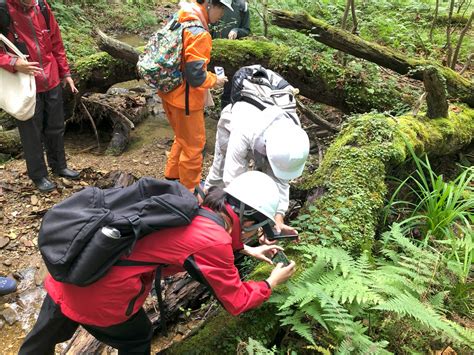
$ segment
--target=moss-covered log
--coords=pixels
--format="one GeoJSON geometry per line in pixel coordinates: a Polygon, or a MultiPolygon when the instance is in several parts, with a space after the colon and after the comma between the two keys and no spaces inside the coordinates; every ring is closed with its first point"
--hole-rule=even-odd
{"type": "Polygon", "coordinates": [[[14,129],[6,131],[0,131],[0,153],[2,153],[10,155],[14,155],[18,154],[21,150],[21,144],[18,129],[14,129]]]}
{"type": "MultiPolygon", "coordinates": [[[[308,215],[319,235],[324,234],[332,239],[338,245],[354,251],[371,248],[375,235],[380,213],[387,190],[385,179],[389,171],[404,162],[408,156],[407,143],[411,144],[416,152],[439,156],[453,153],[471,143],[474,137],[474,110],[463,105],[452,106],[448,118],[430,119],[423,115],[417,117],[405,116],[392,118],[381,114],[368,114],[355,117],[345,126],[327,152],[321,165],[317,172],[305,175],[303,185],[309,196],[307,204],[308,215]]],[[[215,319],[211,319],[205,327],[193,337],[170,348],[167,353],[174,354],[208,354],[215,353],[214,349],[224,350],[220,353],[234,353],[239,339],[246,340],[250,336],[259,340],[268,345],[274,341],[271,337],[278,327],[277,310],[270,304],[266,304],[262,307],[239,317],[230,317],[223,311],[215,319]]],[[[249,278],[262,279],[266,277],[271,267],[261,265],[249,278]]],[[[304,271],[303,259],[287,250],[288,256],[297,261],[298,269],[304,271]]]]}
{"type": "Polygon", "coordinates": [[[272,12],[274,16],[273,23],[279,26],[297,30],[306,34],[315,40],[331,47],[360,58],[365,59],[403,75],[407,75],[418,80],[423,80],[424,67],[429,66],[434,66],[446,80],[446,85],[450,99],[458,99],[474,108],[474,83],[463,77],[451,69],[423,59],[415,58],[411,58],[398,51],[365,40],[359,37],[341,29],[330,25],[305,13],[301,14],[297,14],[285,11],[273,10],[272,12]]]}
{"type": "MultiPolygon", "coordinates": [[[[242,66],[260,64],[281,74],[294,86],[300,89],[301,94],[311,99],[337,108],[345,112],[367,112],[375,109],[381,111],[389,111],[410,97],[405,95],[395,83],[390,83],[385,80],[376,72],[372,72],[368,75],[340,66],[302,48],[291,48],[265,41],[247,40],[234,41],[222,40],[214,40],[210,68],[216,65],[224,67],[226,73],[229,78],[242,66]]],[[[131,65],[137,63],[139,51],[110,38],[101,33],[98,47],[117,58],[126,61],[131,65]]],[[[108,60],[106,56],[101,56],[102,60],[108,60]]]]}

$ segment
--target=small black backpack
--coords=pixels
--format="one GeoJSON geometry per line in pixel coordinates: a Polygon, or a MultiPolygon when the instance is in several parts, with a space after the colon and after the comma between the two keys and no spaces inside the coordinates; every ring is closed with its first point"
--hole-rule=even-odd
{"type": "Polygon", "coordinates": [[[188,225],[196,215],[204,216],[223,226],[223,220],[216,214],[199,208],[196,198],[186,187],[175,181],[161,180],[145,177],[130,186],[122,188],[101,189],[94,187],[89,187],[72,195],[49,210],[43,218],[38,239],[39,248],[49,272],[55,280],[80,286],[86,286],[100,279],[122,256],[131,253],[137,240],[159,229],[188,225]],[[106,232],[111,228],[118,230],[117,236],[106,232]]]}

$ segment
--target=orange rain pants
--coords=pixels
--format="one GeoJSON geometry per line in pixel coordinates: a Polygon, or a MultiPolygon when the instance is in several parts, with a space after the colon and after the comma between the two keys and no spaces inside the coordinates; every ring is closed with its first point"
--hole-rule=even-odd
{"type": "Polygon", "coordinates": [[[188,116],[185,115],[185,109],[178,108],[169,104],[163,100],[162,104],[175,135],[173,144],[167,162],[165,169],[165,177],[171,179],[179,179],[181,183],[192,191],[200,183],[202,170],[202,163],[203,157],[202,155],[206,141],[204,117],[204,110],[190,111],[188,116]]]}

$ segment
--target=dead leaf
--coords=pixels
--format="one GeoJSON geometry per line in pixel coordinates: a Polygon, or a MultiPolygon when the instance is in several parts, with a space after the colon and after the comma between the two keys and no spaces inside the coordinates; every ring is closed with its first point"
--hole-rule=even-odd
{"type": "Polygon", "coordinates": [[[10,239],[5,237],[0,237],[0,248],[5,248],[3,247],[7,246],[10,241],[10,239]]]}

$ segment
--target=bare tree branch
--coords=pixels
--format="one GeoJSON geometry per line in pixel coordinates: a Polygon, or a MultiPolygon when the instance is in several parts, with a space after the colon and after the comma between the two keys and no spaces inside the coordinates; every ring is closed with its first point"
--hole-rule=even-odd
{"type": "Polygon", "coordinates": [[[461,46],[465,35],[469,29],[472,23],[474,16],[474,11],[473,11],[466,25],[462,30],[459,37],[455,50],[452,60],[451,67],[454,70],[457,62],[461,46]]]}

